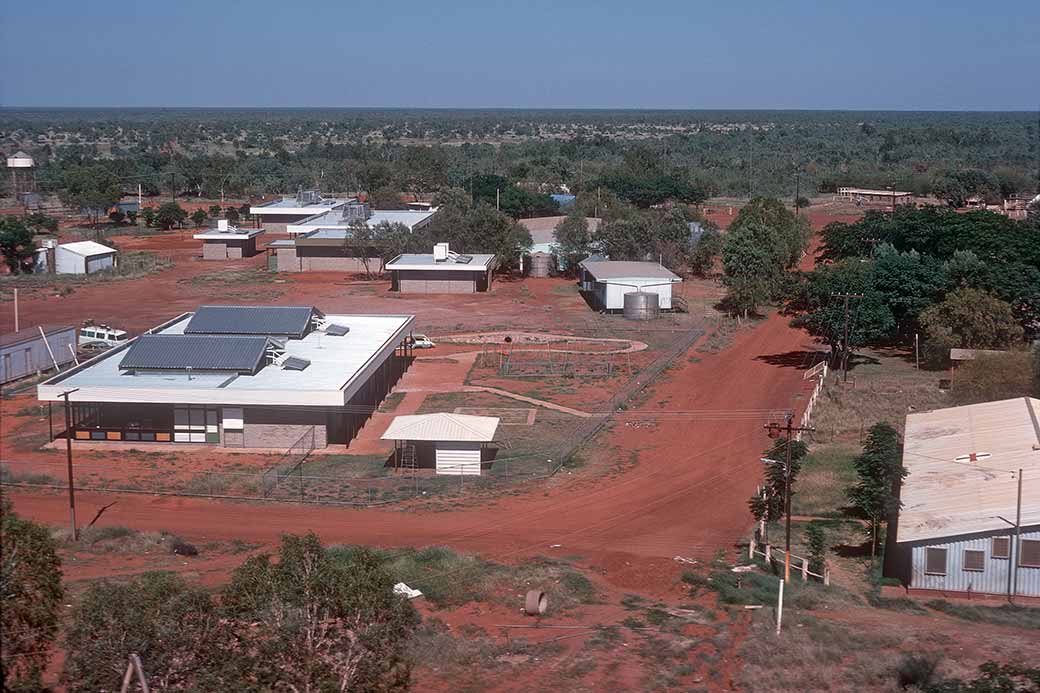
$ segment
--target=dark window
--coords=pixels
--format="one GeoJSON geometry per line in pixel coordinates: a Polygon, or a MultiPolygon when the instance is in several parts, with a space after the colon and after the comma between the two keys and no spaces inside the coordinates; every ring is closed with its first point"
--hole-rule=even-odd
{"type": "Polygon", "coordinates": [[[926,548],[926,557],[925,574],[946,575],[946,566],[947,550],[944,548],[926,548]]]}
{"type": "Polygon", "coordinates": [[[1019,565],[1023,567],[1031,567],[1040,568],[1040,540],[1033,540],[1023,539],[1021,542],[1020,556],[1019,565]]]}
{"type": "Polygon", "coordinates": [[[985,564],[984,559],[986,553],[982,550],[976,550],[966,549],[964,552],[963,569],[966,571],[983,571],[985,564]]]}
{"type": "Polygon", "coordinates": [[[1010,537],[994,537],[992,541],[991,553],[991,557],[995,559],[1008,559],[1010,555],[1010,537]]]}

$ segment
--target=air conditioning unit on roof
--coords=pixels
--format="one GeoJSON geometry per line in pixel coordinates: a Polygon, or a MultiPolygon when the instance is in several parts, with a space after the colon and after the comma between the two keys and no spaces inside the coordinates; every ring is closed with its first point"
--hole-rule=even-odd
{"type": "Polygon", "coordinates": [[[445,242],[435,244],[433,250],[433,254],[435,262],[447,262],[449,255],[449,244],[445,242]]]}

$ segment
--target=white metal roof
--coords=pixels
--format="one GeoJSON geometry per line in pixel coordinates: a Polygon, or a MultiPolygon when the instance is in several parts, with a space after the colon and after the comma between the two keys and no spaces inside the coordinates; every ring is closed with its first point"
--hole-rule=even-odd
{"type": "Polygon", "coordinates": [[[404,415],[395,417],[383,435],[383,440],[404,440],[466,442],[489,442],[493,440],[499,423],[499,417],[486,417],[442,412],[422,415],[404,415]]]}
{"type": "Polygon", "coordinates": [[[330,209],[334,209],[356,200],[356,198],[325,198],[312,202],[302,203],[295,197],[285,197],[250,207],[250,214],[262,216],[267,215],[300,215],[322,213],[330,209]]]}
{"type": "Polygon", "coordinates": [[[117,252],[116,249],[109,247],[93,241],[79,241],[75,242],[65,243],[58,246],[60,248],[81,256],[88,257],[109,254],[117,252]]]}
{"type": "Polygon", "coordinates": [[[386,270],[430,270],[483,272],[493,265],[496,256],[492,254],[468,254],[472,261],[463,263],[449,259],[445,261],[436,261],[433,254],[401,254],[384,265],[386,270]]]}
{"type": "Polygon", "coordinates": [[[246,228],[239,227],[234,230],[227,230],[211,229],[206,231],[194,234],[193,238],[197,240],[246,240],[265,233],[264,229],[246,228]]]}
{"type": "Polygon", "coordinates": [[[839,194],[867,195],[876,196],[911,196],[912,192],[860,188],[850,187],[839,187],[839,194]]]}
{"type": "MultiPolygon", "coordinates": [[[[403,224],[411,230],[427,221],[436,213],[436,209],[430,210],[371,210],[371,214],[366,222],[369,227],[374,227],[382,222],[403,224]]],[[[318,228],[334,228],[345,229],[349,228],[352,222],[343,218],[342,210],[334,209],[328,211],[324,211],[292,224],[287,225],[286,229],[289,234],[307,233],[318,228]]]]}
{"type": "Polygon", "coordinates": [[[659,263],[651,262],[627,261],[602,261],[584,260],[579,264],[598,281],[614,281],[628,279],[634,280],[657,279],[672,282],[680,282],[681,278],[676,275],[659,263]]]}
{"type": "Polygon", "coordinates": [[[1023,469],[1022,500],[1022,526],[1040,524],[1040,400],[1033,398],[1017,398],[907,415],[903,462],[909,473],[902,485],[897,541],[906,542],[983,532],[1009,528],[998,516],[1014,521],[1018,486],[1017,471],[1023,469]]]}
{"type": "MultiPolygon", "coordinates": [[[[139,402],[234,405],[342,406],[366,381],[369,376],[402,341],[414,322],[413,315],[325,315],[329,322],[351,328],[344,336],[330,336],[319,330],[310,331],[303,339],[285,339],[285,355],[308,359],[311,365],[303,371],[286,370],[272,364],[262,368],[254,375],[228,375],[224,373],[192,373],[190,379],[186,372],[164,371],[130,373],[119,368],[121,357],[133,340],[71,370],[54,376],[37,387],[40,401],[58,401],[61,392],[78,387],[69,400],[81,402],[139,402]]],[[[182,334],[193,314],[187,313],[154,332],[160,334],[182,334]]]]}

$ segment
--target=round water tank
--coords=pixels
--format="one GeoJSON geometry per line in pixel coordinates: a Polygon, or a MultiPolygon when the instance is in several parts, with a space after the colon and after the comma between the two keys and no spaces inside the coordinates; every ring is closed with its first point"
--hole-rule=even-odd
{"type": "Polygon", "coordinates": [[[553,255],[546,253],[537,252],[532,254],[530,258],[530,277],[549,277],[550,275],[553,263],[553,255]]]}
{"type": "Polygon", "coordinates": [[[650,320],[658,317],[659,309],[659,297],[657,293],[649,292],[635,291],[624,295],[623,314],[625,318],[635,320],[650,320]]]}

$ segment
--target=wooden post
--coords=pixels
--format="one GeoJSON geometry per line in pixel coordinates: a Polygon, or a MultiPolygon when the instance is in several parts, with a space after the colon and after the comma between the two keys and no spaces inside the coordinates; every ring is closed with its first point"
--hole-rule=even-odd
{"type": "Polygon", "coordinates": [[[755,537],[751,537],[749,544],[749,555],[748,553],[749,560],[754,560],[755,544],[755,537]]]}
{"type": "Polygon", "coordinates": [[[776,629],[776,634],[779,638],[781,632],[784,586],[784,580],[780,580],[779,583],[778,599],[776,629]]]}
{"type": "Polygon", "coordinates": [[[767,542],[765,549],[765,561],[770,564],[772,560],[772,550],[771,546],[767,542]]]}
{"type": "Polygon", "coordinates": [[[823,575],[823,582],[825,586],[830,586],[830,569],[825,564],[823,575]]]}
{"type": "Polygon", "coordinates": [[[802,579],[805,583],[808,579],[808,559],[803,557],[802,562],[802,579]]]}

